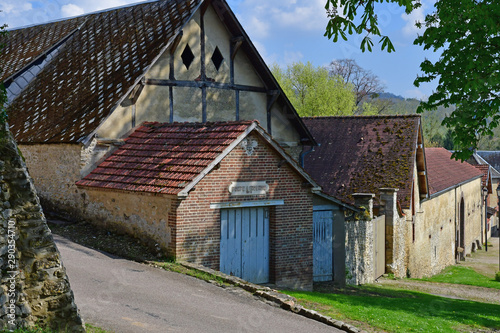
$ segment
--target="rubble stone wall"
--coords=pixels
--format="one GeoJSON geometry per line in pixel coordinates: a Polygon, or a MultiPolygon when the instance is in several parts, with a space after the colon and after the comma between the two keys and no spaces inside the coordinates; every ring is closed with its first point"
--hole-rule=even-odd
{"type": "Polygon", "coordinates": [[[48,227],[33,184],[17,146],[8,132],[2,131],[0,138],[0,258],[1,277],[0,300],[0,329],[12,330],[17,328],[39,326],[69,332],[84,332],[82,321],[79,315],[65,270],[51,233],[48,227]]]}

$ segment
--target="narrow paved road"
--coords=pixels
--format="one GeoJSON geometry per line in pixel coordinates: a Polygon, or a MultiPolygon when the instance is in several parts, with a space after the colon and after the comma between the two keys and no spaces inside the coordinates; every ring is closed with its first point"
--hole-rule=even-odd
{"type": "Polygon", "coordinates": [[[55,234],[55,239],[63,260],[75,296],[75,300],[84,320],[102,328],[118,333],[141,332],[297,332],[344,332],[331,327],[267,304],[257,299],[248,293],[236,288],[227,290],[188,276],[166,271],[112,256],[81,246],[55,234]]]}

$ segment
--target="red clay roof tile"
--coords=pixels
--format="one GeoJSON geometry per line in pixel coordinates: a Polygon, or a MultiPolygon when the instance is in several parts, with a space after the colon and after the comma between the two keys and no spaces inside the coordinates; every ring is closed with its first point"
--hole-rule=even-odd
{"type": "Polygon", "coordinates": [[[432,195],[457,185],[464,182],[470,181],[483,175],[482,171],[477,169],[473,166],[466,162],[462,162],[452,159],[451,158],[451,152],[443,148],[425,148],[428,179],[430,190],[430,195],[432,195]]]}
{"type": "Polygon", "coordinates": [[[223,151],[251,125],[254,121],[241,121],[237,122],[193,123],[175,123],[171,124],[151,123],[144,123],[125,139],[125,144],[120,147],[87,176],[76,184],[80,186],[168,194],[177,194],[220,155],[223,151]]]}
{"type": "Polygon", "coordinates": [[[481,165],[475,164],[477,165],[473,165],[476,169],[480,170],[483,174],[482,179],[482,186],[487,186],[489,172],[490,170],[490,165],[484,164],[485,165],[481,165]]]}

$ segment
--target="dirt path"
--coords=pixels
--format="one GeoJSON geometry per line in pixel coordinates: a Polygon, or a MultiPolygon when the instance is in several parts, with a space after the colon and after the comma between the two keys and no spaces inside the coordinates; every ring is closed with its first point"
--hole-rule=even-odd
{"type": "MultiPolygon", "coordinates": [[[[386,278],[380,278],[376,284],[381,284],[394,286],[403,289],[414,290],[445,297],[483,302],[487,303],[500,304],[500,290],[480,287],[463,285],[417,281],[404,279],[400,280],[394,280],[386,278]]],[[[488,252],[483,249],[473,253],[471,257],[467,257],[465,261],[458,264],[472,268],[479,273],[489,277],[494,278],[495,274],[499,269],[499,237],[488,240],[493,246],[488,248],[488,252]]]]}
{"type": "Polygon", "coordinates": [[[489,277],[494,278],[497,271],[499,271],[499,237],[493,237],[488,239],[488,243],[491,243],[492,247],[489,247],[487,252],[484,247],[475,253],[473,253],[471,257],[467,257],[465,261],[459,264],[462,265],[473,268],[475,270],[479,273],[489,277]]]}

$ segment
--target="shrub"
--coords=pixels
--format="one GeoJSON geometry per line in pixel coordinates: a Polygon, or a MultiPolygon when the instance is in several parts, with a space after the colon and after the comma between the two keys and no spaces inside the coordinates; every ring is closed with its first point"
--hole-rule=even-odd
{"type": "Polygon", "coordinates": [[[498,271],[495,276],[495,280],[499,282],[500,282],[500,271],[498,271]]]}

